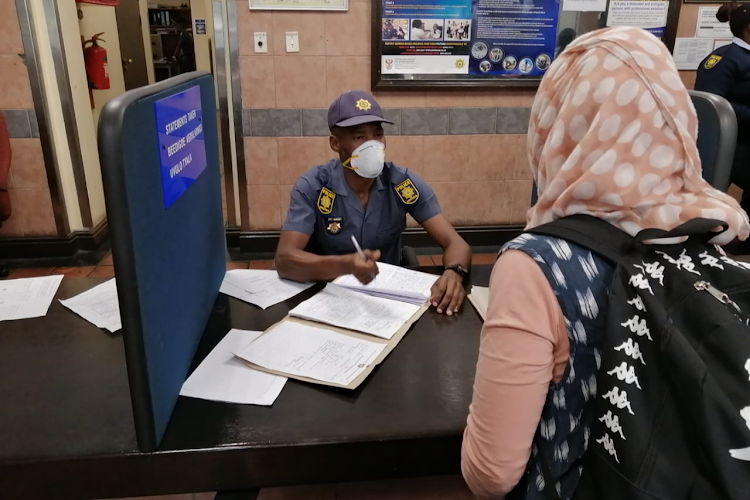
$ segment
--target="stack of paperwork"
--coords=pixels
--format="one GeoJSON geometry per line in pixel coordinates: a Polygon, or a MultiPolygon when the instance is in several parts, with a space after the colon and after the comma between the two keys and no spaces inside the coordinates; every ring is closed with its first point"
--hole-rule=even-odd
{"type": "Polygon", "coordinates": [[[468,298],[477,311],[482,320],[486,322],[486,316],[489,299],[489,287],[472,286],[468,298]]]}
{"type": "Polygon", "coordinates": [[[113,278],[70,299],[60,300],[61,304],[91,323],[100,328],[105,329],[113,333],[122,328],[118,297],[115,278],[113,278]]]}
{"type": "Polygon", "coordinates": [[[0,321],[26,319],[45,316],[63,278],[62,274],[44,277],[15,279],[0,281],[0,321]]]}
{"type": "Polygon", "coordinates": [[[341,276],[332,282],[337,285],[374,296],[421,305],[429,300],[432,287],[439,277],[431,274],[410,270],[387,264],[378,263],[379,273],[375,279],[366,285],[361,284],[353,275],[341,276]]]}

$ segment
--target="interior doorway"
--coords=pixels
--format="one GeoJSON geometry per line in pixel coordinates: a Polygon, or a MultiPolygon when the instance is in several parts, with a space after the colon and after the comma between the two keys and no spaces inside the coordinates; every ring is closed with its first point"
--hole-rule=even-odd
{"type": "MultiPolygon", "coordinates": [[[[195,71],[196,67],[195,42],[194,38],[191,5],[189,0],[163,0],[148,6],[148,17],[151,51],[153,55],[153,62],[156,82],[187,72],[195,71]]],[[[205,31],[205,20],[202,26],[205,31]]]]}
{"type": "Polygon", "coordinates": [[[125,1],[118,4],[115,8],[116,20],[120,45],[125,90],[130,90],[147,85],[152,82],[149,76],[148,65],[153,65],[153,61],[147,60],[142,27],[141,10],[139,2],[125,1]]]}

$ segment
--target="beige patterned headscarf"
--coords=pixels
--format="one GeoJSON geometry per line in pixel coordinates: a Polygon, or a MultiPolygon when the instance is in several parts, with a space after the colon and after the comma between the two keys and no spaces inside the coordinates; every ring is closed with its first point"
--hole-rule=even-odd
{"type": "Polygon", "coordinates": [[[696,144],[698,122],[695,109],[666,47],[655,36],[636,28],[613,28],[584,35],[572,43],[552,65],[541,84],[532,109],[527,148],[530,165],[539,190],[539,201],[528,213],[528,228],[573,214],[588,214],[605,220],[634,236],[644,228],[672,229],[693,218],[711,218],[728,222],[730,229],[713,241],[724,245],[737,236],[744,241],[750,230],[747,215],[733,198],[711,187],[701,176],[701,165],[696,144]]]}

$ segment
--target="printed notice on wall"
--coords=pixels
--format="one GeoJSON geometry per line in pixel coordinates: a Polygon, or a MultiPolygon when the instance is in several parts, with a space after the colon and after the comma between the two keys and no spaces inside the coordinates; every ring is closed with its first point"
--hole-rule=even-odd
{"type": "Polygon", "coordinates": [[[712,52],[714,41],[711,39],[689,38],[677,38],[675,41],[673,55],[675,63],[678,70],[696,70],[702,61],[712,52]]]}
{"type": "Polygon", "coordinates": [[[732,39],[733,35],[729,27],[729,23],[724,23],[720,22],[715,18],[719,7],[707,6],[701,6],[699,9],[695,35],[698,38],[725,39],[732,39]]]}
{"type": "Polygon", "coordinates": [[[647,29],[657,36],[663,36],[663,31],[666,25],[669,5],[669,1],[639,0],[611,0],[609,6],[609,10],[607,18],[607,25],[611,27],[618,26],[625,26],[638,27],[647,29]],[[661,33],[652,30],[655,29],[662,30],[661,33]]]}
{"type": "Polygon", "coordinates": [[[606,11],[607,0],[563,0],[563,11],[592,12],[602,12],[606,11]]]}
{"type": "Polygon", "coordinates": [[[207,167],[207,158],[203,131],[200,87],[196,86],[185,91],[158,101],[154,103],[157,129],[163,192],[165,208],[169,208],[177,199],[185,193],[207,167]]]}

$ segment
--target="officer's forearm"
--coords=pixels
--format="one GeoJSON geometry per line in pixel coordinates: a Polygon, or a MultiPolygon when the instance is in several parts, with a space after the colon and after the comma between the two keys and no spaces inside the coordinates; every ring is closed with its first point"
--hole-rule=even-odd
{"type": "Polygon", "coordinates": [[[352,273],[352,260],[351,255],[331,256],[321,256],[302,250],[294,250],[277,254],[275,262],[277,272],[281,278],[300,282],[329,281],[343,275],[352,273]]]}
{"type": "Polygon", "coordinates": [[[471,267],[471,249],[469,246],[460,236],[452,239],[449,245],[444,249],[443,258],[443,265],[447,267],[457,264],[460,264],[468,269],[471,267]]]}

